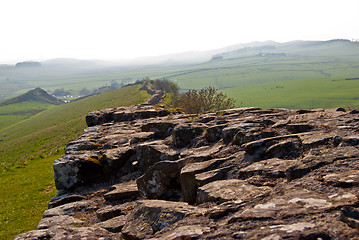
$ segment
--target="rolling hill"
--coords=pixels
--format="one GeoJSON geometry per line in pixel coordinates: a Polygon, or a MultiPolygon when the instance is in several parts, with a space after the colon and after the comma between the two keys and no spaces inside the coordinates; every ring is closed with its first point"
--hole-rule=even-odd
{"type": "Polygon", "coordinates": [[[50,108],[55,105],[59,105],[64,103],[64,102],[50,95],[45,91],[40,88],[35,89],[31,90],[26,93],[16,97],[2,101],[0,103],[0,130],[15,124],[36,114],[50,108]]]}
{"type": "Polygon", "coordinates": [[[0,239],[11,239],[18,233],[36,228],[37,223],[41,217],[42,213],[47,207],[49,200],[56,195],[56,191],[53,178],[52,164],[54,160],[64,154],[64,148],[67,143],[81,135],[83,130],[86,126],[85,119],[87,112],[104,108],[138,104],[144,102],[149,96],[148,92],[139,90],[140,85],[132,85],[90,97],[66,104],[56,105],[27,119],[0,131],[0,223],[0,239]]]}
{"type": "Polygon", "coordinates": [[[154,61],[153,57],[141,62],[98,63],[74,60],[69,64],[64,64],[58,61],[53,61],[49,63],[44,62],[41,67],[36,70],[30,69],[0,68],[0,83],[3,87],[0,91],[0,97],[15,93],[19,94],[38,86],[51,91],[59,88],[72,89],[76,94],[85,87],[91,89],[107,86],[114,82],[126,84],[147,77],[154,79],[164,77],[176,82],[183,90],[190,89],[199,89],[209,85],[219,89],[230,89],[291,80],[329,78],[355,78],[359,76],[359,43],[347,40],[331,40],[329,41],[296,41],[284,43],[279,43],[271,41],[234,45],[219,49],[180,55],[161,56],[161,61],[154,61]],[[177,61],[176,59],[184,57],[193,61],[177,61]]]}
{"type": "Polygon", "coordinates": [[[90,111],[102,108],[136,104],[144,102],[150,95],[144,91],[139,91],[140,85],[133,85],[107,92],[65,104],[57,105],[39,113],[17,124],[4,129],[0,130],[0,169],[16,163],[22,163],[27,162],[31,159],[41,156],[46,156],[60,152],[64,145],[70,140],[75,138],[81,133],[85,126],[84,116],[90,111]]]}
{"type": "Polygon", "coordinates": [[[57,105],[63,104],[64,102],[48,94],[47,92],[40,88],[36,88],[33,90],[31,90],[26,93],[16,97],[0,102],[0,106],[3,106],[17,103],[28,102],[26,101],[42,102],[57,105]]]}

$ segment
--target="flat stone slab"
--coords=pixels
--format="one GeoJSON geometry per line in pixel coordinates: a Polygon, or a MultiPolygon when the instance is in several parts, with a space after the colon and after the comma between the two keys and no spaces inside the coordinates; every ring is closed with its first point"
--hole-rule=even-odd
{"type": "Polygon", "coordinates": [[[119,147],[121,148],[117,148],[111,149],[106,151],[104,155],[104,162],[105,160],[107,166],[111,168],[112,170],[117,169],[121,167],[136,153],[135,149],[134,149],[130,147],[119,147]]]}
{"type": "Polygon", "coordinates": [[[160,200],[141,200],[137,201],[137,205],[128,217],[125,225],[122,230],[122,234],[124,235],[126,239],[141,239],[148,238],[155,233],[163,229],[184,218],[193,214],[204,214],[204,209],[189,205],[187,203],[179,202],[175,202],[160,200]]]}
{"type": "Polygon", "coordinates": [[[58,226],[53,228],[32,231],[22,234],[15,236],[14,240],[37,239],[54,239],[58,240],[79,239],[92,239],[113,240],[121,240],[123,239],[120,235],[112,233],[102,228],[97,227],[80,227],[78,228],[74,227],[58,226]]]}
{"type": "Polygon", "coordinates": [[[52,208],[69,203],[79,201],[84,200],[87,198],[81,195],[73,194],[75,195],[70,195],[62,197],[57,199],[55,198],[51,201],[49,202],[48,207],[48,208],[52,208]]]}
{"type": "Polygon", "coordinates": [[[139,194],[137,186],[136,181],[131,181],[129,182],[117,184],[113,186],[115,189],[109,192],[104,195],[105,200],[109,201],[124,200],[122,199],[134,198],[138,196],[139,196],[139,194]]]}
{"type": "Polygon", "coordinates": [[[168,146],[164,144],[161,144],[160,141],[155,141],[151,142],[148,142],[140,144],[136,146],[136,155],[139,162],[140,167],[143,172],[147,171],[148,168],[158,162],[166,160],[177,160],[179,157],[179,153],[172,149],[168,146]]]}
{"type": "Polygon", "coordinates": [[[265,196],[267,194],[271,191],[271,188],[266,186],[258,187],[254,185],[249,184],[243,180],[233,179],[229,180],[223,180],[215,181],[198,188],[197,195],[197,203],[200,204],[206,202],[223,202],[232,200],[245,202],[254,200],[254,199],[265,196]]]}
{"type": "Polygon", "coordinates": [[[128,204],[122,204],[118,205],[109,205],[102,208],[97,211],[96,210],[97,218],[100,221],[105,221],[112,218],[122,215],[127,214],[125,213],[124,212],[124,208],[125,210],[128,204]]]}
{"type": "Polygon", "coordinates": [[[175,229],[171,231],[169,231],[159,237],[152,238],[149,240],[159,240],[178,239],[196,239],[203,235],[205,233],[210,232],[211,228],[207,226],[195,225],[190,225],[188,226],[182,226],[175,229]]]}
{"type": "Polygon", "coordinates": [[[308,149],[316,147],[324,146],[324,145],[332,143],[334,138],[336,135],[333,133],[314,132],[312,134],[306,135],[301,135],[300,138],[305,149],[308,149]]]}
{"type": "Polygon", "coordinates": [[[223,158],[221,159],[216,159],[200,162],[190,163],[185,166],[181,169],[180,177],[182,193],[182,200],[186,202],[193,203],[196,201],[197,188],[202,185],[196,180],[195,174],[202,173],[206,171],[213,170],[219,166],[221,164],[228,160],[227,158],[223,158]]]}
{"type": "Polygon", "coordinates": [[[79,201],[71,203],[66,204],[56,207],[46,210],[43,214],[43,218],[64,215],[69,215],[71,216],[78,212],[82,212],[92,210],[97,210],[98,208],[97,204],[94,202],[89,200],[85,200],[83,201],[79,201]]]}
{"type": "Polygon", "coordinates": [[[284,195],[280,194],[265,202],[256,205],[239,212],[232,216],[229,222],[240,221],[258,220],[273,219],[282,219],[287,218],[292,216],[303,215],[323,211],[329,209],[334,206],[334,201],[328,197],[305,189],[297,188],[292,188],[294,189],[282,190],[283,194],[284,195]]]}
{"type": "Polygon", "coordinates": [[[325,175],[322,177],[325,183],[336,186],[341,187],[346,187],[359,186],[359,170],[353,170],[351,171],[343,172],[333,173],[325,175]]]}
{"type": "Polygon", "coordinates": [[[110,232],[117,233],[121,231],[126,222],[127,218],[125,215],[122,215],[115,217],[103,222],[98,223],[93,226],[103,228],[110,232]]]}
{"type": "Polygon", "coordinates": [[[304,124],[290,124],[286,125],[287,130],[293,133],[298,133],[307,132],[311,130],[312,126],[308,124],[302,123],[304,124]]]}
{"type": "Polygon", "coordinates": [[[60,216],[56,216],[44,218],[39,222],[36,229],[38,230],[43,229],[45,229],[60,225],[65,226],[69,226],[80,225],[84,223],[82,220],[75,218],[71,216],[65,215],[58,215],[60,216]]]}
{"type": "Polygon", "coordinates": [[[283,178],[286,176],[286,172],[290,169],[299,165],[301,163],[297,160],[285,160],[276,158],[272,158],[272,159],[265,160],[254,163],[244,168],[239,171],[239,177],[242,178],[246,178],[257,175],[262,175],[271,177],[276,178],[283,178]]]}

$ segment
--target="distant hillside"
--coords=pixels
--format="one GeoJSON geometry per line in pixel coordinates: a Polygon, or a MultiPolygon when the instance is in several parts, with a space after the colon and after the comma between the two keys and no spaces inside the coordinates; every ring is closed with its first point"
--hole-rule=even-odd
{"type": "Polygon", "coordinates": [[[55,105],[59,105],[64,103],[63,101],[56,98],[48,94],[47,92],[40,88],[36,88],[36,89],[29,91],[26,93],[16,97],[0,102],[0,106],[3,106],[11,104],[24,102],[31,101],[35,101],[53,104],[55,105]]]}
{"type": "Polygon", "coordinates": [[[139,91],[140,85],[133,85],[96,95],[77,101],[51,107],[34,116],[9,127],[4,129],[0,129],[0,173],[2,167],[14,164],[15,162],[19,163],[29,161],[29,159],[39,157],[40,155],[51,156],[63,150],[64,147],[67,142],[74,139],[80,135],[85,127],[84,116],[90,111],[111,107],[124,106],[142,103],[151,96],[145,91],[139,91]]]}
{"type": "Polygon", "coordinates": [[[284,43],[280,43],[271,41],[261,42],[255,42],[246,44],[236,45],[230,47],[224,48],[222,52],[213,56],[217,57],[220,56],[224,59],[229,59],[240,58],[244,57],[260,55],[265,56],[281,54],[293,56],[334,56],[338,57],[343,56],[354,56],[359,54],[359,43],[348,40],[342,39],[333,39],[335,40],[323,41],[293,41],[284,43]]]}
{"type": "Polygon", "coordinates": [[[41,67],[41,63],[39,62],[29,61],[25,61],[27,62],[20,62],[16,63],[15,67],[18,68],[28,68],[37,67],[41,67]]]}
{"type": "MultiPolygon", "coordinates": [[[[74,91],[69,95],[86,95],[80,93],[108,86],[114,83],[125,85],[147,77],[152,79],[161,78],[166,78],[177,83],[181,89],[200,89],[207,86],[211,86],[222,90],[249,86],[258,87],[262,84],[276,83],[279,87],[277,82],[295,80],[308,79],[337,78],[342,79],[359,77],[359,42],[338,39],[327,41],[294,41],[282,43],[270,41],[239,44],[223,48],[206,51],[161,56],[157,58],[135,59],[131,61],[111,62],[89,60],[67,59],[58,59],[41,62],[42,66],[37,68],[0,67],[0,100],[13,95],[17,93],[27,91],[37,86],[50,91],[61,89],[74,91]]],[[[253,103],[250,99],[243,99],[237,103],[246,102],[253,103]]],[[[298,104],[294,108],[299,108],[298,104]]]]}

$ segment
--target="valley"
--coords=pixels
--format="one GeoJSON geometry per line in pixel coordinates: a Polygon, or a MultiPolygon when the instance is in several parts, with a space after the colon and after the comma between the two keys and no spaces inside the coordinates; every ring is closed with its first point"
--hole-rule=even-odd
{"type": "Polygon", "coordinates": [[[233,46],[208,52],[203,52],[199,60],[177,62],[168,60],[154,61],[150,60],[146,63],[126,65],[110,65],[94,61],[70,60],[49,61],[35,68],[16,68],[12,66],[0,66],[0,154],[0,182],[2,186],[0,200],[0,222],[4,223],[0,228],[0,239],[10,239],[15,235],[35,228],[47,203],[56,193],[53,177],[52,162],[64,154],[66,145],[81,135],[86,126],[85,117],[88,112],[108,108],[144,103],[150,96],[146,91],[140,90],[141,85],[135,84],[109,91],[111,86],[115,88],[147,78],[152,79],[167,79],[177,84],[182,92],[191,89],[200,89],[207,86],[213,86],[236,100],[236,107],[284,108],[291,109],[313,109],[342,107],[349,110],[359,108],[359,43],[345,40],[316,41],[299,41],[284,43],[267,42],[233,46]],[[75,96],[81,97],[77,100],[66,104],[48,97],[59,88],[75,96]],[[91,96],[82,93],[94,91],[102,88],[104,91],[91,96]],[[33,204],[38,206],[34,211],[27,211],[33,204]],[[16,215],[23,218],[16,219],[16,215]],[[20,220],[26,218],[25,222],[20,220]]]}

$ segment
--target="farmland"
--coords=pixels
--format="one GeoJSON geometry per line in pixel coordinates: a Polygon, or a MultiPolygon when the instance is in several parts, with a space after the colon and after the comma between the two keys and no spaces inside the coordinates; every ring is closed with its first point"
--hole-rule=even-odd
{"type": "MultiPolygon", "coordinates": [[[[352,78],[359,78],[359,43],[345,40],[322,41],[315,42],[300,41],[285,43],[266,42],[240,46],[234,46],[218,50],[215,58],[208,57],[207,60],[195,64],[191,63],[171,64],[165,62],[159,63],[149,63],[145,65],[117,66],[95,68],[68,69],[63,66],[45,65],[35,71],[31,69],[19,69],[8,68],[0,69],[0,84],[5,87],[0,90],[0,96],[19,94],[34,87],[39,86],[46,90],[53,91],[58,88],[70,89],[76,94],[85,87],[91,89],[108,86],[113,82],[125,84],[147,77],[152,79],[161,78],[166,78],[177,83],[182,90],[191,89],[199,89],[207,86],[211,86],[221,90],[225,90],[230,96],[238,99],[237,106],[242,102],[249,104],[247,100],[238,98],[243,92],[242,87],[248,91],[264,87],[261,85],[273,83],[277,85],[283,81],[304,80],[303,84],[315,79],[321,79],[330,85],[334,83],[330,89],[335,90],[336,83],[324,80],[352,78]]],[[[282,103],[274,103],[270,107],[282,106],[282,103]]],[[[355,87],[356,81],[347,82],[355,87]]],[[[268,107],[267,103],[258,107],[268,107]]],[[[319,85],[311,85],[311,87],[322,87],[319,85]]],[[[320,89],[311,91],[314,93],[320,89]]],[[[357,96],[349,96],[354,99],[357,96]]],[[[287,106],[295,106],[292,103],[287,106]]],[[[308,108],[312,105],[304,105],[308,108]]],[[[332,103],[327,106],[334,106],[332,103]]]]}
{"type": "MultiPolygon", "coordinates": [[[[166,78],[178,84],[182,91],[210,86],[217,88],[236,100],[236,107],[251,106],[266,108],[327,108],[344,107],[350,109],[359,108],[359,43],[341,40],[322,42],[309,42],[301,41],[282,44],[273,42],[259,43],[249,46],[231,47],[219,50],[205,61],[195,63],[168,64],[164,62],[144,65],[121,66],[97,66],[87,63],[74,61],[67,65],[45,64],[41,67],[19,69],[9,66],[0,66],[0,99],[17,96],[37,87],[41,87],[49,92],[62,88],[77,94],[84,88],[95,89],[115,83],[127,84],[146,77],[153,79],[166,78]]],[[[53,173],[51,167],[53,160],[63,154],[65,145],[70,141],[78,137],[86,126],[84,118],[89,111],[100,109],[141,103],[149,97],[147,93],[139,90],[140,85],[134,85],[88,97],[69,103],[57,105],[36,101],[15,102],[11,104],[0,106],[0,179],[1,187],[0,205],[1,239],[12,238],[14,234],[33,229],[50,199],[56,194],[52,177],[53,173]],[[32,211],[28,211],[34,205],[38,206],[32,211]],[[21,194],[21,204],[18,198],[21,194]]]]}

